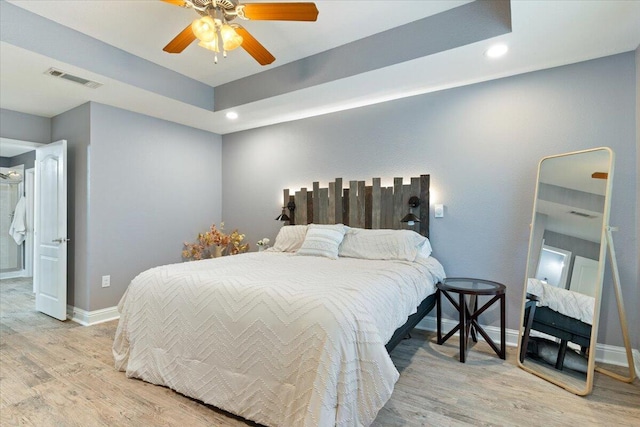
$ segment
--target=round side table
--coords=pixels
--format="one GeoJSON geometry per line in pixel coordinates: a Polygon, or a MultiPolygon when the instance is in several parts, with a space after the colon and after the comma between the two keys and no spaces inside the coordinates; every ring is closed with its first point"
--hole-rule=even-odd
{"type": "Polygon", "coordinates": [[[455,332],[460,331],[460,362],[465,363],[469,337],[477,343],[477,332],[481,335],[501,359],[505,359],[506,355],[505,344],[506,333],[505,324],[505,295],[506,287],[502,284],[487,280],[472,278],[448,278],[437,284],[437,344],[444,344],[455,332]],[[500,328],[501,340],[499,350],[495,343],[478,323],[478,317],[497,301],[500,301],[500,328]],[[459,324],[443,337],[441,332],[442,294],[446,297],[459,313],[459,324]],[[478,309],[478,296],[494,296],[478,309]],[[457,294],[457,299],[452,298],[452,294],[457,294]],[[470,298],[467,303],[467,294],[470,298]]]}

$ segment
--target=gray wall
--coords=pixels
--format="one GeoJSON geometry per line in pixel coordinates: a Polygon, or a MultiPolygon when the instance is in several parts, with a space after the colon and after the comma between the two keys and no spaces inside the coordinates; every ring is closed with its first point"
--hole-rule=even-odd
{"type": "Polygon", "coordinates": [[[68,174],[67,194],[68,200],[67,223],[67,235],[71,240],[68,245],[67,261],[67,284],[67,304],[87,310],[89,306],[88,296],[86,291],[87,281],[87,267],[89,258],[87,229],[88,219],[88,194],[89,190],[88,179],[89,167],[88,163],[89,159],[88,155],[90,139],[90,121],[91,111],[90,104],[87,103],[54,117],[52,121],[52,127],[51,140],[56,141],[63,139],[67,140],[68,174]]]}
{"type": "MultiPolygon", "coordinates": [[[[3,117],[29,117],[31,125],[50,121],[50,134],[39,141],[68,140],[68,236],[71,240],[68,249],[68,304],[87,311],[91,311],[116,306],[131,280],[139,273],[151,267],[181,261],[182,242],[194,240],[198,233],[221,221],[221,136],[97,103],[87,103],[48,120],[3,109],[3,117]],[[111,287],[101,288],[101,275],[111,275],[111,287]]],[[[25,126],[12,130],[11,139],[33,140],[25,126]]]]}
{"type": "Polygon", "coordinates": [[[28,169],[33,168],[35,164],[35,151],[31,151],[12,157],[10,161],[10,166],[24,165],[25,170],[28,169]]]}
{"type": "Polygon", "coordinates": [[[91,138],[89,148],[89,200],[87,236],[89,254],[86,286],[89,302],[86,309],[95,310],[116,305],[132,279],[141,272],[151,267],[180,261],[184,241],[191,241],[213,223],[220,223],[221,214],[221,139],[218,135],[100,104],[91,103],[91,138]],[[111,288],[101,288],[101,275],[111,275],[111,288]]]}
{"type": "Polygon", "coordinates": [[[22,165],[24,165],[25,170],[29,169],[34,167],[35,161],[35,151],[30,151],[25,153],[11,157],[0,157],[0,166],[5,167],[12,167],[22,165]]]}
{"type": "MultiPolygon", "coordinates": [[[[332,178],[363,179],[379,176],[389,181],[396,176],[410,177],[430,172],[436,202],[445,204],[445,218],[432,220],[431,235],[435,256],[443,263],[449,276],[478,276],[507,284],[507,327],[518,329],[523,290],[529,233],[538,160],[544,156],[600,146],[610,146],[616,153],[616,174],[614,182],[611,222],[624,231],[615,235],[623,292],[627,303],[638,301],[638,263],[636,189],[637,176],[635,86],[636,75],[634,53],[627,53],[610,57],[322,116],[223,136],[223,217],[244,231],[252,243],[263,237],[274,238],[279,225],[273,219],[280,212],[282,188],[310,187],[314,179],[325,183],[332,178]]],[[[621,345],[619,325],[607,318],[614,308],[609,274],[606,279],[600,340],[612,345],[621,345]]],[[[628,313],[637,349],[639,318],[635,308],[628,313]]]]}
{"type": "MultiPolygon", "coordinates": [[[[636,179],[636,228],[637,232],[636,237],[637,249],[637,253],[640,257],[640,46],[635,50],[636,66],[636,172],[637,170],[636,179]]],[[[628,310],[637,312],[640,305],[640,290],[638,290],[635,301],[632,298],[631,303],[627,304],[628,310]]],[[[636,349],[640,344],[640,327],[631,328],[632,339],[635,328],[635,337],[636,349]]],[[[637,262],[637,278],[636,287],[640,286],[640,262],[637,262]]],[[[636,316],[636,326],[640,321],[640,315],[636,316]]]]}
{"type": "Polygon", "coordinates": [[[5,109],[0,109],[0,137],[25,141],[43,143],[51,143],[51,119],[43,117],[27,114],[5,109]]]}

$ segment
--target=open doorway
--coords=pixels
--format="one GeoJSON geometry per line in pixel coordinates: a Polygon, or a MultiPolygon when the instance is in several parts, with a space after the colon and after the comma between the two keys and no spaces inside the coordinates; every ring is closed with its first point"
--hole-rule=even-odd
{"type": "Polygon", "coordinates": [[[26,236],[25,226],[26,222],[26,213],[24,171],[24,164],[0,167],[0,278],[25,277],[25,253],[26,247],[24,243],[26,236]]]}
{"type": "Polygon", "coordinates": [[[571,252],[566,250],[550,246],[543,244],[540,256],[537,270],[535,278],[540,280],[550,285],[564,289],[567,288],[567,280],[571,257],[571,252]]]}
{"type": "Polygon", "coordinates": [[[43,144],[4,138],[0,138],[0,287],[2,287],[3,301],[10,300],[15,309],[27,311],[35,311],[35,300],[33,278],[33,261],[34,247],[33,230],[34,208],[34,167],[36,154],[35,149],[43,144]]]}
{"type": "MultiPolygon", "coordinates": [[[[67,140],[61,140],[47,144],[41,144],[0,138],[0,158],[9,166],[17,168],[21,156],[27,156],[34,151],[33,167],[35,171],[34,178],[33,224],[27,224],[25,209],[32,204],[25,201],[24,178],[17,172],[3,174],[0,178],[5,181],[13,178],[21,183],[22,187],[17,193],[20,202],[14,207],[8,203],[3,215],[11,215],[10,236],[20,248],[23,256],[16,268],[17,272],[11,272],[11,276],[26,276],[26,269],[30,265],[24,261],[33,253],[33,282],[32,289],[35,293],[35,309],[56,319],[63,321],[67,319],[67,245],[70,240],[67,236],[67,140]],[[18,154],[11,150],[21,149],[25,152],[18,154]],[[32,248],[25,248],[33,241],[32,248]],[[30,233],[34,238],[28,240],[30,233]],[[19,219],[19,225],[13,219],[19,219]]],[[[21,170],[29,169],[30,163],[26,168],[23,161],[21,170]]]]}

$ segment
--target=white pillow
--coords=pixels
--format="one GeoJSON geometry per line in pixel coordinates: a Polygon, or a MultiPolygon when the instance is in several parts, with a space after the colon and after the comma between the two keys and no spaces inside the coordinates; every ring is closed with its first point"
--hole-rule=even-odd
{"type": "Polygon", "coordinates": [[[316,256],[326,257],[332,259],[337,259],[339,247],[345,234],[345,227],[343,224],[325,225],[310,224],[308,230],[301,248],[297,251],[297,255],[316,256]]]}
{"type": "Polygon", "coordinates": [[[428,238],[425,238],[425,240],[419,247],[418,253],[417,253],[415,261],[417,261],[420,259],[424,259],[429,258],[432,252],[432,247],[428,238]]]}
{"type": "Polygon", "coordinates": [[[296,252],[301,246],[305,238],[308,227],[307,225],[291,225],[287,226],[282,226],[276,237],[275,242],[270,251],[285,252],[296,252]]]}
{"type": "Polygon", "coordinates": [[[380,229],[375,230],[356,228],[350,228],[345,235],[339,250],[339,256],[364,259],[381,260],[393,260],[414,261],[425,241],[429,242],[425,237],[411,230],[402,230],[380,229]]]}

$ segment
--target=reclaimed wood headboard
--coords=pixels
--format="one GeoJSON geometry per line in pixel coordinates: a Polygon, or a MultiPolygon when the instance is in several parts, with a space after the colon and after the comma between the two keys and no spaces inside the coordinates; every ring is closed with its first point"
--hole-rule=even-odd
{"type": "Polygon", "coordinates": [[[410,184],[403,184],[403,178],[394,178],[393,187],[381,187],[381,178],[372,178],[372,185],[366,185],[364,181],[349,181],[349,187],[343,189],[343,178],[338,178],[328,184],[328,188],[320,188],[319,182],[314,182],[312,191],[304,187],[290,195],[290,189],[284,189],[284,206],[295,207],[291,212],[292,224],[332,224],[341,223],[353,227],[375,229],[411,229],[429,238],[429,198],[430,174],[410,178],[410,184]],[[420,198],[420,205],[411,211],[421,220],[412,226],[400,221],[409,211],[409,199],[412,195],[420,198]]]}

